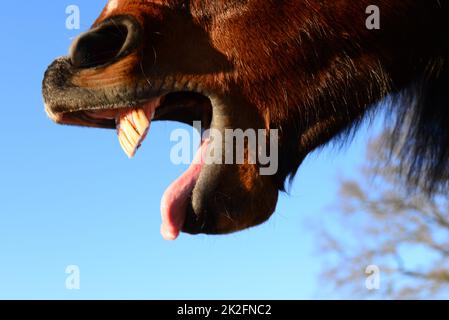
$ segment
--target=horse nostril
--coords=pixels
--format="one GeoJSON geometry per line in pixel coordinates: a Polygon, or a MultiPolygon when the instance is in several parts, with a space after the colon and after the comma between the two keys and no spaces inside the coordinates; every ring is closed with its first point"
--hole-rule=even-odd
{"type": "Polygon", "coordinates": [[[78,37],[73,44],[70,50],[70,58],[73,66],[79,68],[91,68],[109,64],[114,62],[132,52],[140,44],[141,28],[138,22],[133,18],[129,16],[118,16],[106,20],[98,26],[83,34],[78,37]]]}

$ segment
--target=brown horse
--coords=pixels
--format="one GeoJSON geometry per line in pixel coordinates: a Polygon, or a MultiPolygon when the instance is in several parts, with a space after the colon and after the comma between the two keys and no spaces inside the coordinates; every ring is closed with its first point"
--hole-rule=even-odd
{"type": "Polygon", "coordinates": [[[277,173],[273,175],[260,175],[258,162],[226,165],[199,163],[193,165],[167,191],[162,200],[162,232],[167,239],[175,239],[180,232],[218,234],[236,231],[265,222],[275,210],[278,194],[288,179],[292,177],[307,154],[337,137],[346,136],[382,100],[388,96],[397,113],[398,129],[405,138],[401,149],[411,177],[422,177],[429,189],[446,185],[449,162],[449,2],[445,0],[111,0],[90,30],[74,42],[69,57],[57,59],[47,70],[43,84],[43,93],[48,114],[56,123],[104,128],[116,128],[117,124],[127,123],[127,133],[120,134],[122,144],[129,154],[143,138],[150,121],[175,120],[190,124],[195,120],[201,120],[204,126],[221,132],[226,128],[279,129],[279,160],[277,173]],[[371,16],[370,5],[378,7],[378,27],[369,28],[371,16]],[[143,118],[142,131],[129,117],[143,118]]]}

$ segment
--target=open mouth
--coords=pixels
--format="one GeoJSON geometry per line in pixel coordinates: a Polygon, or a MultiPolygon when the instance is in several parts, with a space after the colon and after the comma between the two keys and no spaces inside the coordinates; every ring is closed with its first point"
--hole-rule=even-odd
{"type": "Polygon", "coordinates": [[[187,170],[167,188],[161,200],[162,223],[162,234],[167,239],[175,239],[181,231],[190,234],[227,234],[258,225],[266,221],[274,211],[278,194],[276,178],[261,173],[256,152],[268,149],[267,133],[269,117],[263,115],[247,94],[235,76],[235,67],[233,61],[213,44],[207,32],[187,15],[171,12],[165,5],[150,12],[131,12],[121,15],[112,15],[96,22],[92,28],[78,37],[71,46],[69,55],[55,59],[46,70],[42,85],[46,113],[56,123],[69,125],[116,129],[121,146],[129,157],[133,157],[147,138],[152,121],[165,120],[176,121],[191,125],[201,122],[201,128],[211,135],[207,138],[203,136],[195,156],[187,170]],[[182,28],[179,32],[169,26],[179,21],[182,28]],[[263,130],[264,135],[259,136],[259,130],[263,130]]]}
{"type": "MultiPolygon", "coordinates": [[[[181,122],[192,125],[194,121],[200,121],[202,129],[206,130],[210,128],[212,119],[212,108],[210,100],[201,93],[187,92],[174,92],[151,98],[139,104],[132,104],[132,106],[108,109],[101,108],[61,113],[53,116],[59,123],[63,124],[116,129],[120,145],[128,157],[132,158],[141,146],[148,134],[152,121],[168,120],[181,122]]],[[[173,240],[177,238],[185,223],[188,210],[192,216],[191,199],[193,190],[199,178],[207,149],[209,140],[203,137],[201,143],[192,162],[187,170],[166,189],[161,201],[161,209],[162,219],[161,234],[168,240],[173,240]]]]}

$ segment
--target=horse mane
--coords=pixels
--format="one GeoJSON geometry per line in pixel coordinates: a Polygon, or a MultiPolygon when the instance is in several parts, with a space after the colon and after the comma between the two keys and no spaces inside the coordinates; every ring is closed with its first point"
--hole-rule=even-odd
{"type": "Polygon", "coordinates": [[[449,187],[449,64],[447,59],[439,58],[431,62],[423,75],[408,87],[394,96],[389,107],[394,118],[393,127],[389,139],[389,143],[392,153],[398,155],[401,162],[401,172],[407,179],[411,186],[419,186],[430,194],[436,191],[449,187]]]}
{"type": "MultiPolygon", "coordinates": [[[[352,141],[359,127],[366,121],[372,121],[380,108],[385,108],[385,126],[381,142],[386,144],[390,151],[388,161],[398,161],[400,175],[404,178],[404,187],[412,193],[418,190],[425,191],[429,195],[449,189],[449,58],[439,58],[431,61],[422,75],[415,79],[406,87],[389,95],[369,108],[363,117],[357,119],[331,141],[341,148],[352,141]]],[[[388,86],[388,80],[384,78],[382,85],[388,86]]]]}
{"type": "MultiPolygon", "coordinates": [[[[385,129],[382,135],[382,142],[387,144],[389,151],[389,161],[399,161],[399,172],[405,183],[404,187],[410,192],[418,191],[416,187],[430,195],[440,191],[449,189],[449,59],[439,58],[430,62],[424,73],[419,78],[415,79],[406,87],[389,95],[369,108],[365,115],[355,121],[332,140],[340,148],[352,141],[359,127],[366,121],[372,121],[380,108],[385,108],[385,129]]],[[[383,85],[387,85],[388,81],[383,78],[383,85]]]]}

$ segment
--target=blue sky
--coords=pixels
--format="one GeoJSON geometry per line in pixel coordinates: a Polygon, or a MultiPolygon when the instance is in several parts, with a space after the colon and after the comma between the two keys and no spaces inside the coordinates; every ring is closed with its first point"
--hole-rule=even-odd
{"type": "Polygon", "coordinates": [[[363,129],[349,149],[342,153],[330,148],[309,157],[297,175],[289,196],[281,195],[276,214],[265,225],[233,235],[215,237],[182,235],[176,242],[165,242],[160,235],[160,199],[165,189],[186,167],[171,165],[169,158],[171,145],[169,132],[182,126],[176,123],[155,123],[147,140],[135,159],[127,160],[113,131],[57,126],[45,116],[41,94],[41,82],[45,69],[55,57],[66,54],[72,38],[87,28],[107,1],[78,0],[74,2],[42,0],[20,3],[8,1],[2,4],[1,16],[0,87],[2,122],[0,129],[1,142],[0,177],[0,298],[48,299],[132,298],[136,299],[257,298],[284,299],[333,298],[338,296],[320,289],[319,274],[321,262],[311,221],[317,222],[337,199],[338,175],[349,175],[363,156],[369,130],[363,129]],[[77,4],[81,10],[81,31],[72,31],[65,28],[66,6],[77,4]],[[81,272],[81,290],[67,290],[65,268],[69,265],[78,265],[81,272]]]}

